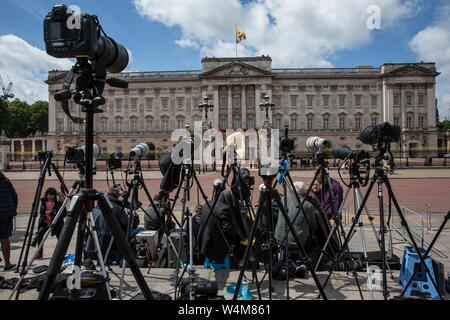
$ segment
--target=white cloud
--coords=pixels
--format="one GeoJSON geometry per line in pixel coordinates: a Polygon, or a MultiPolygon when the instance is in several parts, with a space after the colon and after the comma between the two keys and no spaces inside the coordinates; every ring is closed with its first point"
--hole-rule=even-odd
{"type": "Polygon", "coordinates": [[[437,71],[442,73],[437,79],[437,84],[436,88],[439,105],[439,111],[441,119],[442,120],[446,117],[450,116],[449,112],[450,104],[450,49],[449,45],[450,41],[450,4],[438,6],[435,22],[431,25],[416,34],[410,42],[409,45],[412,51],[417,55],[419,59],[428,62],[436,62],[437,71]]]}
{"type": "Polygon", "coordinates": [[[44,82],[48,77],[48,70],[67,70],[71,68],[73,64],[69,59],[59,59],[51,57],[44,51],[31,45],[22,39],[12,34],[0,36],[0,74],[5,81],[7,75],[13,84],[12,92],[19,99],[32,103],[37,100],[48,101],[48,85],[44,82]]]}
{"type": "Polygon", "coordinates": [[[371,31],[367,26],[368,15],[366,11],[369,6],[376,5],[381,9],[381,28],[389,28],[400,19],[415,14],[419,0],[325,0],[318,1],[296,0],[258,0],[244,4],[237,0],[221,1],[197,0],[167,0],[163,2],[156,0],[132,0],[141,15],[153,21],[161,22],[167,26],[180,28],[182,37],[174,42],[183,47],[189,46],[199,50],[202,55],[215,56],[235,56],[235,24],[246,33],[248,39],[238,44],[239,56],[247,55],[252,56],[268,55],[272,57],[274,67],[328,67],[332,65],[330,59],[335,52],[342,49],[350,49],[361,46],[371,41],[371,31]]]}

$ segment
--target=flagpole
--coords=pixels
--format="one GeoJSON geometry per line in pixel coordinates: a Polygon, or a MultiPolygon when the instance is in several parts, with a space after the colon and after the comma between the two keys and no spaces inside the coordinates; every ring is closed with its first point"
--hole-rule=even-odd
{"type": "Polygon", "coordinates": [[[237,57],[237,44],[238,46],[237,37],[237,25],[235,25],[235,36],[236,50],[236,59],[237,57]]]}

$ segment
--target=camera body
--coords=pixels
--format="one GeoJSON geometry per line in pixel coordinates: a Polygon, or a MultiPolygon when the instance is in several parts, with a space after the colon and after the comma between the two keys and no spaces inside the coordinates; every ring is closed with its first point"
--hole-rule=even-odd
{"type": "Polygon", "coordinates": [[[397,142],[400,138],[401,130],[400,126],[395,125],[391,125],[390,123],[386,122],[377,126],[371,126],[366,128],[360,132],[359,140],[365,144],[371,145],[375,145],[379,143],[386,143],[397,142]]]}
{"type": "Polygon", "coordinates": [[[123,156],[123,153],[121,152],[114,152],[110,154],[106,161],[107,161],[107,164],[110,170],[113,170],[122,168],[122,162],[121,160],[123,156]]]}
{"type": "Polygon", "coordinates": [[[74,147],[69,147],[67,151],[66,152],[66,157],[65,155],[66,161],[67,163],[72,164],[80,164],[84,163],[85,157],[85,153],[83,148],[72,146],[74,147]]]}
{"type": "Polygon", "coordinates": [[[278,166],[270,165],[271,164],[267,165],[261,164],[259,168],[259,176],[262,178],[265,185],[271,185],[273,181],[276,177],[278,174],[278,166]]]}
{"type": "Polygon", "coordinates": [[[52,56],[58,58],[70,58],[83,55],[91,58],[95,56],[98,47],[97,26],[95,16],[83,13],[79,14],[75,17],[70,9],[65,4],[56,4],[47,15],[44,21],[44,38],[47,53],[52,56]],[[78,25],[69,28],[70,19],[77,19],[78,25]]]}
{"type": "Polygon", "coordinates": [[[255,180],[254,176],[251,176],[250,171],[246,168],[241,168],[240,170],[240,174],[241,182],[245,187],[250,188],[255,184],[255,180]]]}
{"type": "MultiPolygon", "coordinates": [[[[211,282],[207,283],[192,283],[193,288],[192,288],[194,296],[195,296],[195,300],[208,300],[217,298],[218,292],[218,287],[217,282],[211,282]]],[[[189,300],[189,292],[188,290],[189,280],[183,280],[180,285],[180,291],[183,300],[189,300]]]]}
{"type": "Polygon", "coordinates": [[[125,69],[129,61],[129,57],[127,49],[116,42],[110,37],[100,35],[101,28],[99,24],[97,16],[84,13],[73,13],[65,4],[56,4],[47,15],[43,22],[44,40],[47,54],[56,58],[78,58],[85,57],[105,66],[107,70],[112,73],[118,73],[125,69]]]}
{"type": "Polygon", "coordinates": [[[280,149],[282,153],[290,153],[294,150],[295,146],[295,142],[293,138],[289,138],[288,135],[288,129],[286,126],[285,130],[285,134],[280,139],[280,149]]]}

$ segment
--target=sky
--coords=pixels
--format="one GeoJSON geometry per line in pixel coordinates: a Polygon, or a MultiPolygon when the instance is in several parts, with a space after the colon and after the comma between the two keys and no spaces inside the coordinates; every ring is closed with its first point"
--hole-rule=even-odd
{"type": "MultiPolygon", "coordinates": [[[[77,7],[83,12],[97,15],[106,33],[129,50],[130,61],[125,71],[154,71],[201,70],[201,59],[205,57],[232,57],[236,56],[235,25],[246,34],[247,39],[238,44],[238,56],[253,56],[270,55],[273,68],[329,67],[343,68],[367,65],[378,67],[385,63],[420,62],[435,62],[440,75],[437,80],[437,93],[441,120],[450,116],[450,0],[228,0],[125,0],[105,1],[69,0],[64,4],[77,7]]],[[[43,20],[57,1],[39,0],[0,0],[0,75],[5,83],[13,82],[13,92],[17,97],[30,103],[37,100],[48,100],[48,88],[44,82],[50,69],[68,70],[74,63],[68,59],[58,59],[47,55],[43,38],[43,20]]]]}

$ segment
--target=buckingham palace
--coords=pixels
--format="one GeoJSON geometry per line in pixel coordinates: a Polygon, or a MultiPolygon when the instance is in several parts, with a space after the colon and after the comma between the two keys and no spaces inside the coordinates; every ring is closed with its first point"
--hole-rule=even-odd
{"type": "MultiPolygon", "coordinates": [[[[393,145],[393,151],[403,157],[412,157],[426,154],[432,156],[437,156],[438,136],[436,125],[436,78],[439,74],[434,63],[386,63],[379,67],[367,66],[357,66],[353,68],[272,68],[272,59],[267,56],[255,57],[225,58],[207,57],[201,60],[202,70],[182,71],[127,72],[109,75],[129,82],[128,90],[106,87],[103,94],[107,103],[101,107],[103,113],[95,114],[95,133],[94,142],[100,146],[103,156],[116,150],[126,153],[137,144],[144,142],[149,144],[153,154],[170,151],[173,143],[170,139],[172,131],[207,119],[216,129],[259,129],[267,119],[273,128],[283,129],[288,124],[291,137],[295,139],[295,151],[300,153],[306,150],[305,142],[308,137],[317,136],[330,139],[333,144],[345,144],[354,149],[369,149],[357,139],[362,128],[388,121],[402,127],[401,141],[393,145]],[[207,114],[197,106],[203,104],[205,95],[209,97],[209,104],[214,106],[207,114]],[[260,110],[260,103],[264,103],[267,96],[274,105],[268,112],[260,110]]],[[[62,155],[69,146],[82,146],[84,142],[84,127],[74,124],[63,112],[60,103],[55,102],[54,95],[63,85],[66,71],[50,71],[47,82],[49,86],[49,133],[47,139],[47,149],[62,155]]],[[[85,117],[80,106],[71,101],[69,107],[71,114],[77,117],[85,117]]]]}

